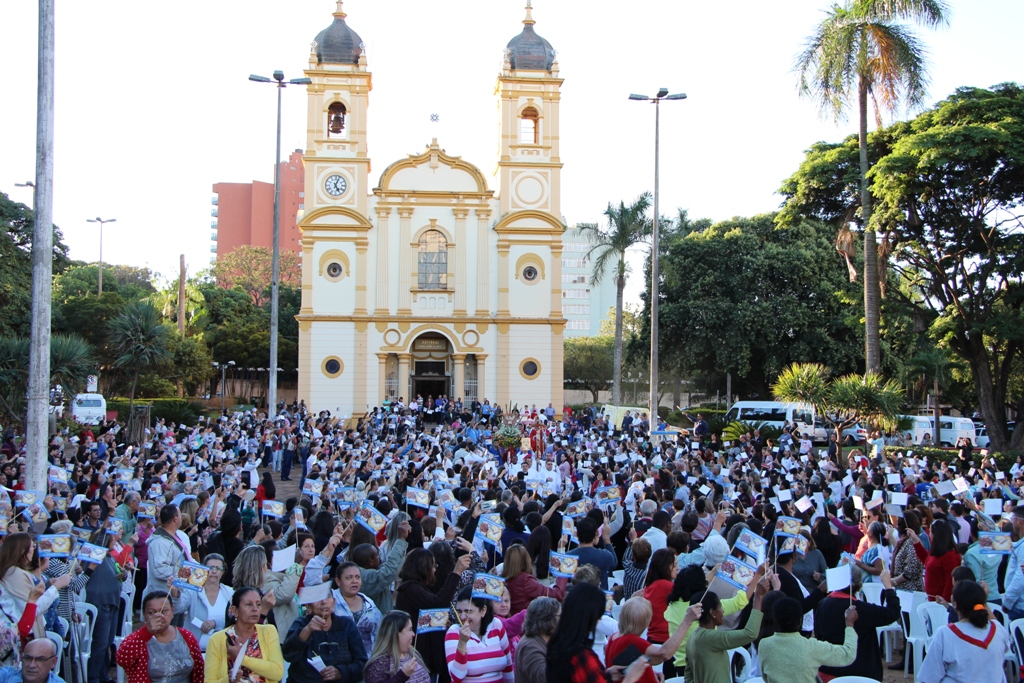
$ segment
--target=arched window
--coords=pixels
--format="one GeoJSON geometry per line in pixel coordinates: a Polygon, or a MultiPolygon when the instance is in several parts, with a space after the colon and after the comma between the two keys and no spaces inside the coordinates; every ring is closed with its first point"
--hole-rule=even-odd
{"type": "Polygon", "coordinates": [[[419,289],[428,290],[447,290],[448,256],[448,247],[446,238],[440,231],[434,230],[424,232],[419,241],[418,254],[418,283],[419,289]]]}
{"type": "Polygon", "coordinates": [[[342,102],[336,102],[331,104],[328,110],[327,129],[327,138],[347,138],[347,133],[345,127],[345,122],[347,110],[342,102]]]}
{"type": "Polygon", "coordinates": [[[528,107],[522,113],[520,120],[519,140],[520,144],[539,144],[539,114],[534,108],[528,107]]]}

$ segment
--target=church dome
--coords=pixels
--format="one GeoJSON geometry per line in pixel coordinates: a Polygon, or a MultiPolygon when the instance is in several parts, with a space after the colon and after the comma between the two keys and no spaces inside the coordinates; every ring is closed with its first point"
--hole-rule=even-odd
{"type": "Polygon", "coordinates": [[[362,47],[363,43],[359,35],[346,25],[345,19],[346,15],[342,10],[342,1],[337,2],[337,9],[333,14],[334,22],[315,37],[315,53],[319,63],[358,64],[363,51],[362,47]]]}
{"type": "Polygon", "coordinates": [[[530,0],[528,0],[526,9],[527,13],[522,32],[513,38],[507,45],[507,54],[510,65],[513,70],[539,70],[550,71],[555,59],[555,51],[549,42],[537,34],[534,30],[534,21],[532,17],[532,9],[530,0]]]}

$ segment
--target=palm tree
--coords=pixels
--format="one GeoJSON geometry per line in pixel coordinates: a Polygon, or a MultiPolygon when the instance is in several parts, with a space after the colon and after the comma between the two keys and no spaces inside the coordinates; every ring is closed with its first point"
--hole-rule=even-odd
{"type": "MultiPolygon", "coordinates": [[[[27,389],[29,340],[25,338],[0,337],[0,412],[20,424],[24,424],[25,405],[27,389]]],[[[85,386],[88,374],[96,368],[92,346],[79,337],[72,335],[55,335],[51,338],[50,351],[50,386],[60,386],[64,397],[71,398],[85,386]]]]}
{"type": "Polygon", "coordinates": [[[959,363],[952,359],[945,349],[935,347],[915,354],[908,362],[906,370],[908,377],[924,382],[931,380],[933,387],[933,395],[934,399],[933,410],[934,425],[933,430],[933,444],[937,447],[942,443],[940,439],[941,435],[940,418],[941,418],[940,389],[942,385],[948,385],[952,378],[953,370],[964,367],[959,363]]]}
{"type": "Polygon", "coordinates": [[[868,98],[873,100],[877,119],[880,108],[894,114],[903,103],[909,108],[920,107],[926,93],[927,77],[924,47],[913,33],[897,21],[908,19],[933,27],[948,24],[948,6],[944,0],[847,0],[845,5],[833,5],[796,60],[800,93],[817,100],[821,109],[830,113],[837,122],[845,119],[855,93],[859,119],[859,142],[861,222],[864,232],[864,279],[866,372],[879,372],[881,367],[879,331],[880,313],[880,297],[877,242],[874,228],[871,223],[871,201],[867,176],[870,165],[867,152],[868,98]]]}
{"type": "Polygon", "coordinates": [[[132,380],[129,399],[129,416],[133,415],[134,402],[134,393],[140,372],[146,369],[172,359],[172,355],[169,349],[169,328],[164,324],[159,311],[151,303],[141,300],[127,304],[122,312],[108,323],[108,331],[112,347],[112,352],[115,357],[114,366],[126,369],[132,373],[132,380]]]}
{"type": "Polygon", "coordinates": [[[588,238],[591,245],[586,257],[593,263],[592,281],[595,286],[599,284],[610,269],[616,285],[615,335],[613,370],[612,403],[620,406],[623,347],[623,295],[628,273],[626,254],[628,249],[645,241],[651,230],[651,223],[647,215],[651,200],[650,193],[644,193],[628,206],[621,202],[618,208],[609,203],[605,215],[609,220],[608,230],[602,230],[595,224],[581,224],[580,229],[588,238]]]}

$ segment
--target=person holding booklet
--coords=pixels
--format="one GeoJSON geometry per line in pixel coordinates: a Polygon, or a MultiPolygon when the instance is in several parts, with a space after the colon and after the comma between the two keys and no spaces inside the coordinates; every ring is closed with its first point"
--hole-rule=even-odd
{"type": "Polygon", "coordinates": [[[210,638],[206,656],[206,683],[278,683],[284,677],[284,661],[276,626],[261,623],[261,597],[259,591],[250,587],[239,587],[233,593],[231,605],[235,623],[224,630],[216,633],[210,638]]]}
{"type": "MultiPolygon", "coordinates": [[[[152,683],[150,681],[204,683],[205,662],[197,640],[191,632],[183,628],[171,626],[173,611],[169,594],[162,591],[155,591],[147,594],[142,603],[144,625],[125,639],[118,648],[116,655],[117,664],[124,670],[128,683],[152,683]]],[[[96,657],[98,653],[94,650],[91,656],[96,657]]]]}
{"type": "Polygon", "coordinates": [[[514,683],[513,660],[508,637],[500,620],[494,618],[494,600],[478,597],[472,587],[465,587],[457,597],[456,611],[460,624],[449,627],[444,639],[447,667],[452,683],[480,683],[498,681],[514,683]]]}
{"type": "Polygon", "coordinates": [[[505,584],[511,598],[510,614],[517,614],[526,609],[533,600],[539,597],[552,597],[560,601],[564,598],[568,582],[567,578],[560,576],[556,578],[555,585],[550,587],[541,584],[533,574],[533,565],[530,555],[525,546],[517,543],[507,548],[505,553],[502,571],[502,576],[505,580],[505,584]]]}
{"type": "Polygon", "coordinates": [[[233,588],[223,584],[222,579],[225,573],[226,565],[225,559],[221,555],[213,553],[206,556],[203,564],[207,568],[208,574],[204,584],[200,590],[183,590],[172,584],[168,590],[173,599],[174,614],[183,614],[185,619],[184,627],[198,640],[200,650],[205,652],[210,638],[213,632],[224,629],[227,611],[233,594],[233,588]]]}
{"type": "Polygon", "coordinates": [[[431,675],[414,645],[416,637],[413,621],[407,613],[398,610],[394,610],[385,615],[380,624],[378,635],[364,671],[364,683],[430,683],[431,675]]]}
{"type": "Polygon", "coordinates": [[[282,646],[283,656],[290,665],[288,671],[288,681],[298,683],[322,683],[326,682],[355,683],[363,679],[363,671],[368,659],[362,638],[352,618],[334,616],[335,598],[327,589],[327,597],[307,605],[307,615],[294,621],[282,646]]]}

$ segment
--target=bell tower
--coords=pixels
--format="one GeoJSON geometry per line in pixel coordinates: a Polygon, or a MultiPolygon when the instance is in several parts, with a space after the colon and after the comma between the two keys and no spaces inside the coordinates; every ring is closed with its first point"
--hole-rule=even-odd
{"type": "Polygon", "coordinates": [[[501,198],[500,214],[531,209],[549,213],[560,220],[560,170],[562,166],[559,154],[559,109],[561,80],[555,51],[550,43],[535,32],[532,14],[532,0],[527,0],[526,11],[522,32],[508,43],[496,87],[500,110],[500,153],[497,171],[501,198]]]}
{"type": "Polygon", "coordinates": [[[367,119],[368,97],[373,85],[362,40],[357,33],[347,26],[341,0],[338,1],[332,24],[318,34],[312,43],[306,75],[313,82],[307,87],[308,97],[307,142],[305,154],[306,181],[304,209],[306,215],[328,206],[349,208],[364,216],[368,213],[370,159],[367,150],[367,119]]]}

